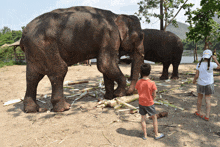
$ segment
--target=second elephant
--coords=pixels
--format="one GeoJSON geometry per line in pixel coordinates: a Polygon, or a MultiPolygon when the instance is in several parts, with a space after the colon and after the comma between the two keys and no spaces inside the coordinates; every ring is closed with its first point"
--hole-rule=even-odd
{"type": "MultiPolygon", "coordinates": [[[[167,31],[163,31],[154,29],[145,29],[143,30],[142,30],[144,34],[144,50],[145,54],[144,59],[147,60],[155,62],[161,62],[163,65],[163,69],[162,74],[160,78],[161,80],[168,79],[168,69],[171,63],[173,66],[173,70],[171,78],[174,79],[178,79],[178,68],[181,60],[183,49],[183,45],[180,38],[176,35],[171,32],[167,31]]],[[[124,51],[120,51],[119,56],[120,57],[124,55],[129,55],[124,51]]],[[[126,59],[122,59],[119,61],[123,61],[129,64],[132,60],[126,59]]],[[[133,77],[132,73],[131,72],[131,77],[133,77]]],[[[131,59],[134,57],[130,57],[131,59]]]]}
{"type": "Polygon", "coordinates": [[[180,38],[176,35],[173,33],[168,31],[164,31],[153,29],[144,29],[143,31],[145,36],[144,43],[145,56],[144,59],[147,60],[155,62],[162,62],[163,66],[163,69],[162,74],[160,78],[161,80],[168,79],[168,69],[171,63],[173,66],[173,70],[172,74],[171,79],[178,79],[178,69],[181,59],[183,51],[183,45],[180,38]]]}

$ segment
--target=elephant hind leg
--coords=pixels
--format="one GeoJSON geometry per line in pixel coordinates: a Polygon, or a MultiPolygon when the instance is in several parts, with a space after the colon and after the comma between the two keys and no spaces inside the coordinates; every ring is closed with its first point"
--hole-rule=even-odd
{"type": "Polygon", "coordinates": [[[40,108],[36,101],[36,97],[37,87],[39,82],[44,76],[44,75],[39,73],[34,69],[34,65],[29,65],[31,64],[27,63],[26,76],[26,80],[27,84],[26,93],[25,95],[23,105],[24,103],[24,112],[29,113],[33,113],[45,111],[47,110],[44,108],[40,108]]]}
{"type": "Polygon", "coordinates": [[[169,62],[163,62],[163,69],[162,74],[160,78],[160,80],[165,80],[169,78],[168,75],[168,70],[171,63],[169,62]]]}
{"type": "Polygon", "coordinates": [[[178,68],[180,63],[178,62],[174,62],[172,63],[173,67],[173,72],[171,78],[172,79],[178,79],[179,78],[178,73],[178,68]]]}
{"type": "Polygon", "coordinates": [[[53,109],[51,109],[55,112],[62,112],[70,109],[70,104],[66,102],[65,98],[63,94],[63,83],[65,76],[67,72],[67,65],[63,62],[65,61],[61,61],[61,63],[54,65],[53,66],[52,71],[48,76],[50,80],[52,87],[52,93],[51,102],[53,106],[53,109]]]}

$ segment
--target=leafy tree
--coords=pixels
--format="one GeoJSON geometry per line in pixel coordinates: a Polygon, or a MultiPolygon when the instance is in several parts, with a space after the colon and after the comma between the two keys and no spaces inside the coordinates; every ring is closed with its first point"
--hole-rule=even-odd
{"type": "Polygon", "coordinates": [[[7,32],[11,32],[11,29],[9,27],[5,26],[4,25],[3,29],[0,30],[1,34],[3,34],[3,35],[7,33],[7,32]]]}
{"type": "Polygon", "coordinates": [[[187,37],[187,39],[193,41],[197,42],[201,40],[204,41],[205,41],[204,49],[209,48],[211,44],[213,46],[216,39],[219,41],[220,41],[220,27],[219,23],[215,22],[213,19],[213,18],[217,13],[219,19],[220,15],[220,4],[219,0],[201,0],[200,6],[201,5],[202,6],[201,9],[199,9],[192,11],[193,12],[188,11],[184,14],[188,16],[187,22],[190,24],[188,33],[186,33],[187,37]]]}
{"type": "Polygon", "coordinates": [[[171,22],[175,27],[179,27],[178,26],[177,22],[175,18],[178,14],[182,8],[185,9],[189,7],[191,7],[195,4],[186,4],[187,0],[184,2],[184,0],[142,0],[138,3],[139,7],[138,13],[135,13],[139,18],[141,21],[143,16],[144,17],[146,22],[149,23],[150,23],[150,17],[153,17],[151,16],[158,18],[163,21],[163,17],[165,20],[165,27],[162,29],[160,30],[166,30],[166,28],[171,22]],[[158,6],[162,6],[161,10],[165,10],[159,14],[155,13],[152,13],[148,10],[157,9],[160,7],[158,6]],[[177,9],[178,9],[178,11],[174,16],[174,10],[177,9]],[[179,5],[183,4],[182,5],[182,6],[179,5]]]}
{"type": "MultiPolygon", "coordinates": [[[[15,42],[19,40],[22,36],[22,31],[21,30],[17,31],[12,30],[13,31],[8,31],[5,33],[1,33],[0,38],[0,46],[4,45],[5,44],[10,44],[15,42]]],[[[5,30],[3,29],[8,27],[5,27],[1,30],[5,30]]],[[[10,30],[11,29],[4,29],[6,30],[10,30]]]]}

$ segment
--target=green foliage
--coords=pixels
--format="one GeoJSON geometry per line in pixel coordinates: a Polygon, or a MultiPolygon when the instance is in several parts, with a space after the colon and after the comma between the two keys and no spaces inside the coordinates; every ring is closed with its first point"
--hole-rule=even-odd
{"type": "Polygon", "coordinates": [[[13,31],[13,30],[9,32],[4,33],[6,34],[1,34],[0,37],[0,46],[4,45],[5,44],[10,44],[15,42],[19,40],[22,36],[22,31],[18,30],[20,31],[13,31]]]}
{"type": "MultiPolygon", "coordinates": [[[[11,28],[5,27],[4,28],[0,30],[0,67],[7,65],[6,66],[10,65],[19,64],[21,63],[16,63],[14,60],[13,62],[14,58],[14,52],[13,47],[5,47],[1,48],[2,45],[6,44],[10,44],[15,42],[19,40],[22,36],[22,32],[21,30],[17,31],[16,31],[9,29],[11,28]]],[[[16,53],[23,53],[23,51],[19,48],[21,47],[17,47],[16,49],[16,53]]]]}
{"type": "Polygon", "coordinates": [[[203,7],[200,9],[195,10],[191,12],[190,9],[184,14],[188,16],[187,22],[190,24],[189,31],[190,32],[186,33],[188,40],[194,40],[197,42],[200,40],[205,40],[206,38],[206,42],[213,42],[215,38],[216,39],[220,41],[220,28],[219,23],[218,23],[212,19],[216,15],[214,14],[218,15],[219,18],[220,16],[220,5],[219,0],[202,0],[200,5],[203,7]]]}
{"type": "MultiPolygon", "coordinates": [[[[0,51],[0,59],[1,61],[5,61],[14,59],[14,52],[13,47],[4,47],[6,48],[1,48],[0,51]]],[[[16,53],[23,53],[23,52],[20,47],[17,47],[16,49],[16,53]]]]}
{"type": "Polygon", "coordinates": [[[0,30],[0,33],[3,35],[7,33],[7,32],[11,32],[11,29],[6,26],[4,26],[3,29],[0,30]]]}
{"type": "Polygon", "coordinates": [[[134,14],[138,16],[141,21],[143,16],[144,17],[146,22],[149,23],[150,23],[150,17],[152,17],[152,16],[160,19],[164,18],[166,24],[172,23],[173,26],[178,27],[178,26],[177,22],[175,18],[179,11],[178,11],[176,15],[173,14],[175,9],[179,9],[179,10],[183,8],[184,9],[190,8],[195,4],[186,4],[187,0],[184,2],[184,0],[169,0],[163,1],[163,7],[164,13],[163,11],[163,16],[159,14],[155,13],[151,13],[153,9],[158,9],[160,6],[160,0],[142,0],[138,3],[139,7],[139,11],[134,14]],[[181,5],[183,6],[180,6],[181,5]]]}
{"type": "Polygon", "coordinates": [[[12,60],[8,61],[9,62],[4,62],[0,60],[0,68],[6,66],[19,65],[26,65],[26,63],[20,62],[16,62],[12,60]]]}

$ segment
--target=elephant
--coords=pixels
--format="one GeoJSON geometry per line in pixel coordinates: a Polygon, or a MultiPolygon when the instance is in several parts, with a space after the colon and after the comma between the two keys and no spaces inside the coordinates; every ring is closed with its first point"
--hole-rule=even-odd
{"type": "Polygon", "coordinates": [[[143,45],[144,35],[141,29],[140,22],[137,17],[132,15],[116,14],[110,11],[86,6],[77,6],[64,9],[57,9],[43,14],[37,17],[27,24],[23,31],[20,46],[25,53],[26,60],[27,64],[26,69],[26,91],[23,103],[24,107],[24,112],[31,113],[46,111],[45,108],[41,108],[36,102],[36,94],[39,81],[47,74],[52,86],[52,91],[51,102],[53,107],[52,111],[57,112],[62,112],[70,109],[70,105],[66,100],[63,94],[63,82],[69,66],[88,59],[97,58],[97,68],[103,75],[106,92],[104,96],[105,99],[112,99],[115,97],[132,94],[139,75],[141,65],[144,61],[144,47],[143,45]],[[134,75],[133,76],[130,87],[126,89],[126,79],[119,67],[118,62],[117,64],[118,58],[119,50],[123,50],[134,56],[136,58],[132,62],[133,71],[130,72],[134,75]],[[118,86],[115,90],[114,88],[114,82],[117,82],[118,86]]]}
{"type": "MultiPolygon", "coordinates": [[[[144,53],[145,51],[144,59],[147,60],[155,62],[162,62],[163,66],[162,76],[161,74],[160,80],[164,80],[169,78],[168,75],[168,69],[171,63],[173,66],[173,72],[171,78],[174,79],[178,79],[178,69],[181,59],[183,51],[183,45],[180,38],[176,35],[173,33],[168,31],[164,31],[153,29],[143,29],[144,37],[144,53]]],[[[127,52],[122,50],[119,54],[120,57],[127,54],[127,52]]],[[[131,76],[132,78],[132,74],[131,72],[131,76]]],[[[132,55],[131,58],[133,58],[132,55]]],[[[128,60],[127,63],[129,63],[128,60]]]]}

